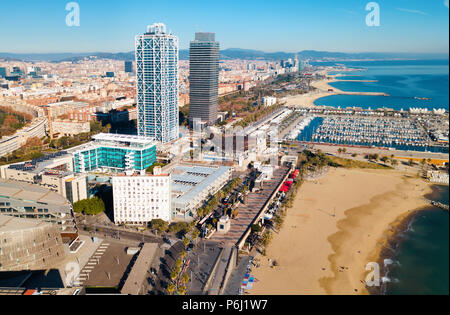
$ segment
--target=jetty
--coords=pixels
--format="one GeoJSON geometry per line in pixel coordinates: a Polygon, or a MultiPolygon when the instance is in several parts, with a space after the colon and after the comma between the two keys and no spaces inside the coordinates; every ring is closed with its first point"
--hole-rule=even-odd
{"type": "Polygon", "coordinates": [[[443,210],[449,211],[449,205],[444,204],[440,202],[434,201],[433,200],[429,202],[434,206],[439,208],[443,210]]]}

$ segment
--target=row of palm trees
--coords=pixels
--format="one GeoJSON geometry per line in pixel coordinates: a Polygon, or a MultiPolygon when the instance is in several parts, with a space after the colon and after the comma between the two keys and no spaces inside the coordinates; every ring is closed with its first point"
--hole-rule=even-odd
{"type": "MultiPolygon", "coordinates": [[[[167,288],[167,292],[171,295],[177,292],[178,295],[185,295],[187,291],[187,287],[186,286],[189,282],[191,280],[188,274],[182,272],[185,266],[185,259],[187,255],[186,249],[180,253],[178,258],[175,262],[175,266],[170,274],[170,278],[172,282],[168,284],[167,288]]],[[[185,236],[182,241],[185,249],[192,243],[196,242],[200,235],[200,231],[195,228],[190,237],[185,236]]]]}

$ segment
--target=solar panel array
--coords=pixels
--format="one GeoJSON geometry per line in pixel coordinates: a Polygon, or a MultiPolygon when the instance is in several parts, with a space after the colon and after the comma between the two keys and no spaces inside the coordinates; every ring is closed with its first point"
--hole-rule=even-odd
{"type": "Polygon", "coordinates": [[[31,171],[35,170],[37,166],[41,163],[60,157],[61,157],[68,154],[67,151],[61,151],[59,152],[50,154],[44,157],[33,160],[30,162],[28,162],[20,164],[11,165],[7,168],[20,171],[31,171]]]}

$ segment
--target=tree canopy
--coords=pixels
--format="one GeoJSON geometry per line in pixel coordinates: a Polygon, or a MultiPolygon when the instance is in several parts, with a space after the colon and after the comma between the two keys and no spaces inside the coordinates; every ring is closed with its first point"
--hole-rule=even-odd
{"type": "Polygon", "coordinates": [[[105,210],[105,205],[102,199],[98,198],[99,197],[95,197],[91,199],[87,199],[79,201],[74,204],[74,211],[78,213],[82,213],[88,215],[96,215],[104,212],[105,210]]]}

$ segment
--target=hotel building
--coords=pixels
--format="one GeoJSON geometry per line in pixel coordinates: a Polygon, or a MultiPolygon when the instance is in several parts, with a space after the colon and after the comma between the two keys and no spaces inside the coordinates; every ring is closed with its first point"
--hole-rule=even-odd
{"type": "Polygon", "coordinates": [[[137,96],[138,120],[138,135],[150,137],[164,144],[170,142],[179,138],[179,112],[178,101],[179,87],[178,85],[179,49],[178,37],[166,32],[166,25],[158,23],[148,27],[147,33],[136,36],[135,43],[137,84],[136,82],[137,96]]]}

